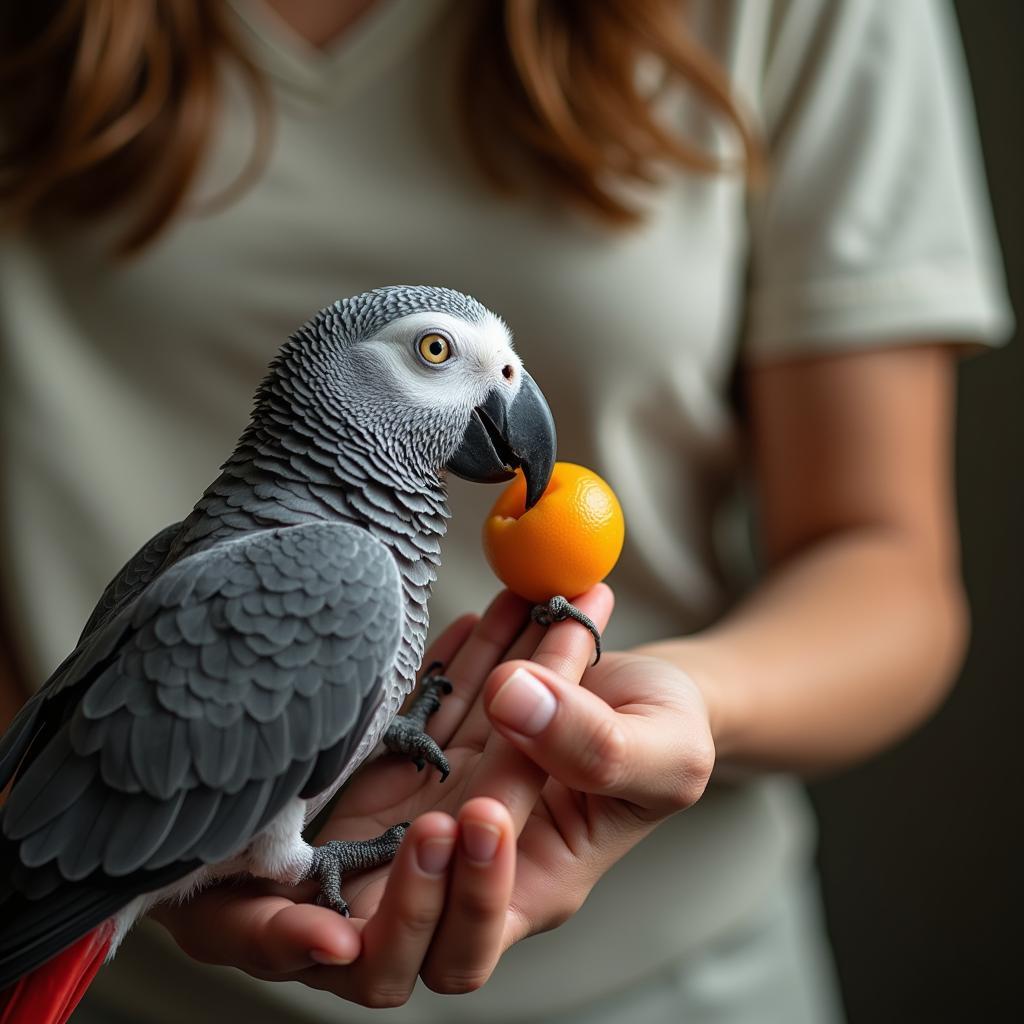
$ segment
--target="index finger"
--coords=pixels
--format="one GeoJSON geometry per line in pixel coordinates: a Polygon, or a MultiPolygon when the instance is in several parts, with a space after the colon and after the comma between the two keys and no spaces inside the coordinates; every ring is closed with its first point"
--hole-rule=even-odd
{"type": "MultiPolygon", "coordinates": [[[[534,654],[529,659],[550,669],[568,680],[578,682],[586,669],[594,660],[594,636],[583,626],[571,618],[551,625],[538,645],[534,654]]],[[[575,606],[594,621],[600,632],[607,626],[614,604],[614,596],[610,587],[603,583],[598,583],[574,601],[575,606]]]]}
{"type": "MultiPolygon", "coordinates": [[[[511,814],[517,835],[522,830],[547,778],[547,774],[498,733],[492,731],[469,788],[468,797],[488,796],[503,802],[511,814]]],[[[530,660],[550,669],[571,683],[578,683],[593,659],[593,638],[587,629],[573,620],[550,626],[530,660]]],[[[599,584],[573,602],[602,630],[606,627],[614,604],[613,592],[605,584],[599,584]]],[[[511,667],[500,666],[495,671],[511,675],[511,667]]],[[[482,707],[473,712],[484,714],[482,707]]]]}
{"type": "MultiPolygon", "coordinates": [[[[571,619],[544,628],[532,622],[517,636],[506,651],[486,665],[471,695],[472,706],[463,712],[461,721],[451,743],[455,745],[483,746],[492,729],[482,699],[483,685],[500,662],[530,659],[548,668],[576,684],[594,655],[594,639],[587,629],[571,619]]],[[[600,630],[606,626],[615,598],[607,585],[599,584],[576,599],[576,606],[583,612],[599,619],[596,624],[600,630]]]]}

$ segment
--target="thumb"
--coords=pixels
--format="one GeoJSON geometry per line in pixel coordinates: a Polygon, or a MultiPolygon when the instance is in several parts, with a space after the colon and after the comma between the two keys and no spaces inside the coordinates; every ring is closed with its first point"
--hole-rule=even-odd
{"type": "MultiPolygon", "coordinates": [[[[534,662],[520,661],[498,667],[485,686],[484,701],[489,718],[497,731],[550,776],[573,790],[624,800],[645,812],[641,817],[659,818],[689,807],[699,799],[707,783],[714,761],[714,749],[707,718],[679,701],[645,705],[632,700],[626,711],[617,711],[593,691],[570,683],[553,671],[534,662]]],[[[653,671],[658,663],[644,658],[653,671]]]]}
{"type": "Polygon", "coordinates": [[[590,793],[634,799],[631,766],[636,761],[636,723],[617,713],[603,700],[591,691],[569,683],[555,672],[534,662],[507,662],[492,673],[485,687],[484,702],[488,716],[497,730],[548,774],[570,788],[590,793]]]}

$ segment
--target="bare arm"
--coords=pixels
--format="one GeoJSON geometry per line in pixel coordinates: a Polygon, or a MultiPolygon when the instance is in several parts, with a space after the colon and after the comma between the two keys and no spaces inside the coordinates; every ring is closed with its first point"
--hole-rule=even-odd
{"type": "Polygon", "coordinates": [[[718,625],[700,635],[645,646],[641,652],[666,659],[692,675],[707,700],[718,760],[734,764],[814,772],[860,759],[909,731],[940,703],[959,666],[967,638],[967,615],[960,585],[951,465],[955,391],[952,357],[942,346],[914,346],[793,362],[756,369],[749,374],[752,456],[759,501],[759,527],[770,574],[757,590],[718,625]]]}

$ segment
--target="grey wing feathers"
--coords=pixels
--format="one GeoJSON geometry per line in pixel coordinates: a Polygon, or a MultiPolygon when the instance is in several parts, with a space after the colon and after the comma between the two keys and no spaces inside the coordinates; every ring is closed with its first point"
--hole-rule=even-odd
{"type": "Polygon", "coordinates": [[[102,627],[111,621],[119,610],[132,601],[159,572],[182,524],[174,523],[160,531],[135,553],[104,590],[83,630],[76,647],[38,690],[23,706],[14,720],[0,739],[0,788],[4,787],[13,775],[37,728],[44,705],[67,686],[82,681],[82,665],[87,672],[101,662],[120,638],[120,634],[108,629],[105,637],[99,636],[102,627]],[[97,638],[106,642],[97,644],[97,638]]]}
{"type": "MultiPolygon", "coordinates": [[[[100,650],[106,629],[124,636],[61,725],[21,772],[1,819],[5,840],[19,844],[18,858],[25,867],[56,865],[62,879],[119,878],[173,864],[215,863],[234,854],[309,782],[325,756],[333,765],[351,755],[393,665],[401,634],[402,592],[396,564],[386,548],[365,531],[342,524],[317,523],[262,532],[191,555],[167,569],[96,635],[100,650]]],[[[81,678],[89,668],[75,664],[75,676],[81,678]]]]}
{"type": "Polygon", "coordinates": [[[174,540],[180,532],[182,523],[178,522],[165,527],[149,540],[122,568],[104,590],[82,632],[79,643],[112,617],[117,610],[137,595],[157,574],[164,562],[174,540]]]}

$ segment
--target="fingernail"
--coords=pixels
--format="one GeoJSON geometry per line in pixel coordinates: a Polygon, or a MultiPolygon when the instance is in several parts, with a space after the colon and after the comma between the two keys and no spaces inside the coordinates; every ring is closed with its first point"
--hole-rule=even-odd
{"type": "Polygon", "coordinates": [[[347,966],[353,962],[355,958],[347,958],[318,949],[314,949],[309,952],[310,958],[315,962],[323,965],[334,966],[347,966]]]}
{"type": "Polygon", "coordinates": [[[439,837],[424,840],[418,844],[416,851],[416,858],[421,871],[428,875],[438,876],[444,873],[450,861],[454,845],[454,837],[439,837]]]}
{"type": "Polygon", "coordinates": [[[557,701],[550,690],[526,670],[518,667],[499,689],[489,705],[489,712],[498,722],[524,735],[533,736],[542,731],[551,721],[557,709],[557,701]]]}
{"type": "Polygon", "coordinates": [[[470,821],[463,824],[460,832],[463,849],[468,859],[473,862],[480,864],[486,864],[493,860],[500,840],[500,831],[496,826],[482,822],[470,821]]]}

